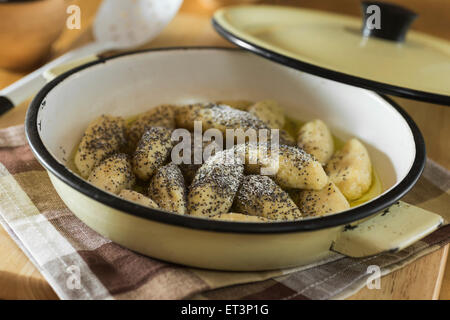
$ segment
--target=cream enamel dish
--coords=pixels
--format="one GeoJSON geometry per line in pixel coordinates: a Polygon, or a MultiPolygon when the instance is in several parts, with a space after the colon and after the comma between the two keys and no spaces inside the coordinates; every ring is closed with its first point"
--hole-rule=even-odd
{"type": "Polygon", "coordinates": [[[84,65],[59,76],[42,89],[30,105],[26,121],[26,133],[33,152],[46,169],[57,192],[73,213],[93,229],[119,244],[146,255],[167,261],[195,267],[224,270],[268,270],[302,265],[333,255],[335,251],[354,257],[366,256],[389,250],[399,250],[422,238],[442,224],[442,217],[397,201],[415,184],[423,169],[425,161],[425,147],[420,131],[407,114],[391,101],[369,91],[317,77],[279,65],[240,50],[217,48],[170,48],[128,53],[84,65]],[[383,186],[383,193],[369,202],[338,214],[293,222],[251,223],[219,221],[169,213],[128,202],[94,187],[66,167],[69,154],[76,146],[89,122],[102,114],[131,116],[163,103],[181,103],[235,99],[261,100],[269,97],[278,100],[290,117],[306,120],[320,118],[330,126],[335,135],[344,140],[356,136],[365,143],[383,186]]]}
{"type": "Polygon", "coordinates": [[[278,63],[325,78],[388,94],[450,106],[450,42],[415,31],[406,32],[417,15],[409,10],[393,4],[375,1],[362,1],[364,15],[363,20],[354,17],[314,10],[281,6],[259,5],[233,6],[220,9],[214,14],[213,25],[224,38],[245,49],[278,63]],[[379,25],[370,30],[367,25],[376,20],[374,8],[379,10],[379,25]]]}

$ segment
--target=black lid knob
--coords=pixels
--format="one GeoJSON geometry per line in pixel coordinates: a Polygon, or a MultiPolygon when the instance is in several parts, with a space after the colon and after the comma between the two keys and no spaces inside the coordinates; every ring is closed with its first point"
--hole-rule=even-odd
{"type": "Polygon", "coordinates": [[[416,13],[406,8],[395,4],[377,1],[362,1],[361,5],[363,14],[363,25],[362,32],[364,37],[376,37],[398,42],[404,42],[408,30],[412,23],[417,17],[416,13]]]}

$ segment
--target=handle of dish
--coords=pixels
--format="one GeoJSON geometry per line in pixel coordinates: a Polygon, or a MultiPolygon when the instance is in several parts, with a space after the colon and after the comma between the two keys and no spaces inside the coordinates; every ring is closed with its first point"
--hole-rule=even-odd
{"type": "Polygon", "coordinates": [[[114,48],[114,44],[109,42],[107,43],[95,43],[89,44],[69,52],[68,52],[34,71],[5,88],[0,90],[0,115],[19,105],[34,95],[46,84],[46,80],[43,76],[48,70],[58,68],[59,65],[67,63],[70,61],[95,54],[104,52],[114,48]]]}
{"type": "Polygon", "coordinates": [[[411,25],[418,15],[414,12],[408,9],[398,5],[390,3],[375,1],[362,1],[361,5],[363,17],[363,24],[362,33],[364,37],[375,37],[397,42],[403,42],[411,25]]]}
{"type": "Polygon", "coordinates": [[[98,55],[91,55],[83,57],[83,58],[71,61],[68,63],[59,65],[52,68],[50,68],[44,71],[43,74],[44,79],[48,82],[52,80],[58,76],[69,70],[87,63],[95,61],[99,59],[98,55]]]}
{"type": "Polygon", "coordinates": [[[378,215],[354,226],[348,226],[341,232],[336,241],[332,245],[331,250],[348,256],[357,258],[370,256],[385,252],[395,252],[403,249],[423,238],[437,229],[443,224],[443,218],[439,215],[430,212],[412,205],[403,202],[399,202],[378,215]]]}

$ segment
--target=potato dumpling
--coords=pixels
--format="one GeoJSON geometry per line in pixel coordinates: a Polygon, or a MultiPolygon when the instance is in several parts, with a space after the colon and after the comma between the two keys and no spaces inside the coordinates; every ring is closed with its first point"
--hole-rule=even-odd
{"type": "Polygon", "coordinates": [[[123,189],[119,194],[119,197],[132,202],[138,203],[138,204],[152,208],[158,208],[158,205],[151,199],[138,192],[131,190],[127,189],[123,189]]]}
{"type": "Polygon", "coordinates": [[[330,182],[326,187],[321,190],[294,190],[289,193],[291,197],[305,217],[322,216],[332,214],[346,210],[350,208],[348,201],[334,183],[330,182]]]}
{"type": "MultiPolygon", "coordinates": [[[[315,160],[308,154],[302,150],[296,147],[286,146],[280,146],[279,151],[279,166],[278,170],[274,176],[274,180],[281,186],[287,188],[309,189],[316,190],[322,189],[328,183],[328,178],[320,163],[315,160]]],[[[266,167],[273,166],[272,162],[269,163],[266,167]]]]}
{"type": "Polygon", "coordinates": [[[327,184],[328,178],[321,164],[303,150],[296,147],[281,145],[277,151],[271,147],[267,149],[261,144],[247,144],[245,165],[246,172],[251,173],[260,173],[272,176],[276,183],[283,188],[305,189],[320,190],[327,184]],[[262,172],[261,168],[265,168],[266,172],[262,172]],[[248,157],[253,156],[253,160],[248,157]],[[255,159],[258,159],[255,165],[255,159]]]}
{"type": "Polygon", "coordinates": [[[151,180],[149,187],[148,194],[158,205],[161,208],[168,211],[180,214],[186,214],[187,212],[186,190],[183,176],[181,171],[177,165],[171,163],[158,169],[157,171],[151,180]]]}
{"type": "Polygon", "coordinates": [[[177,126],[193,131],[194,129],[194,121],[198,121],[202,123],[203,130],[207,130],[213,128],[217,129],[225,133],[226,129],[243,129],[244,131],[248,129],[271,129],[264,122],[248,112],[232,108],[226,105],[212,104],[197,104],[179,107],[176,112],[176,120],[177,126]]]}
{"type": "Polygon", "coordinates": [[[152,127],[164,127],[171,130],[175,129],[175,106],[171,105],[160,105],[144,113],[139,115],[130,125],[126,130],[129,147],[132,152],[134,152],[139,141],[142,136],[146,131],[152,127]]]}
{"type": "Polygon", "coordinates": [[[368,151],[362,143],[357,139],[353,138],[346,143],[343,148],[335,153],[327,164],[325,169],[328,174],[330,179],[341,191],[349,201],[354,200],[359,198],[368,191],[372,183],[372,169],[371,162],[368,151]]]}
{"type": "Polygon", "coordinates": [[[273,178],[275,182],[283,188],[287,188],[320,190],[327,184],[328,178],[322,166],[308,154],[303,150],[298,148],[284,145],[276,147],[266,144],[260,144],[248,143],[239,145],[234,147],[236,154],[245,154],[245,170],[246,174],[256,174],[267,175],[273,178]]]}
{"type": "Polygon", "coordinates": [[[284,221],[302,219],[302,213],[287,193],[283,190],[272,180],[268,176],[250,175],[245,177],[236,197],[236,209],[240,212],[251,215],[263,217],[272,220],[279,220],[284,221]]]}
{"type": "Polygon", "coordinates": [[[132,171],[132,168],[127,155],[123,154],[115,154],[108,157],[101,162],[91,173],[88,178],[88,181],[97,187],[111,193],[118,194],[125,189],[131,189],[135,182],[135,177],[132,171]]]}
{"type": "Polygon", "coordinates": [[[267,222],[271,221],[263,217],[244,214],[238,213],[223,213],[225,214],[221,214],[210,217],[215,220],[219,220],[235,222],[267,222]]]}
{"type": "Polygon", "coordinates": [[[144,133],[133,156],[132,162],[133,170],[137,177],[144,181],[149,180],[156,170],[166,162],[170,155],[172,149],[171,130],[161,127],[152,127],[144,133]]]}
{"type": "Polygon", "coordinates": [[[206,162],[198,171],[189,189],[188,200],[188,210],[190,215],[208,217],[219,214],[228,212],[232,206],[235,195],[243,178],[244,167],[243,164],[235,164],[222,161],[230,151],[225,150],[220,152],[209,158],[206,162]]]}
{"type": "Polygon", "coordinates": [[[297,145],[308,153],[314,156],[322,165],[326,164],[333,154],[334,150],[334,143],[333,138],[326,124],[322,120],[317,119],[306,123],[302,126],[298,133],[297,145]]]}
{"type": "Polygon", "coordinates": [[[87,178],[93,169],[107,156],[117,152],[125,145],[125,137],[124,133],[125,127],[125,121],[123,118],[110,116],[106,115],[102,115],[90,123],[86,130],[77,149],[74,159],[74,164],[82,177],[87,178]]]}
{"type": "Polygon", "coordinates": [[[286,119],[283,111],[276,101],[272,100],[263,100],[265,101],[260,101],[254,104],[248,108],[248,112],[252,114],[267,124],[270,128],[277,129],[283,128],[285,124],[286,119]]]}

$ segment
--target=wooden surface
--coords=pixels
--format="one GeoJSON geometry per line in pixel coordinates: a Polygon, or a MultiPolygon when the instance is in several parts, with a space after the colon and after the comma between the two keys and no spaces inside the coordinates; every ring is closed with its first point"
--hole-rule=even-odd
{"type": "MultiPolygon", "coordinates": [[[[450,299],[450,262],[446,266],[449,245],[415,262],[382,278],[381,283],[381,290],[369,290],[364,288],[349,299],[450,299]]],[[[56,295],[42,276],[1,227],[0,230],[0,299],[57,299],[56,295]]],[[[200,5],[202,0],[185,0],[181,11],[159,37],[146,47],[161,47],[191,45],[229,46],[231,45],[218,36],[211,27],[209,20],[211,8],[200,5]]],[[[450,170],[450,108],[395,98],[411,115],[418,124],[425,137],[429,156],[450,170]]],[[[421,16],[414,25],[415,29],[450,39],[450,20],[448,16],[450,9],[450,0],[390,0],[420,12],[421,16]]],[[[54,56],[71,49],[90,40],[89,26],[100,0],[72,0],[82,8],[82,30],[65,30],[58,41],[53,47],[54,56]]],[[[296,5],[349,14],[359,15],[359,0],[273,0],[262,2],[296,5]]],[[[23,104],[0,118],[0,128],[23,123],[27,104],[23,104]]],[[[0,87],[5,86],[24,75],[0,69],[0,87]]],[[[207,0],[212,3],[216,0],[207,0]]]]}

